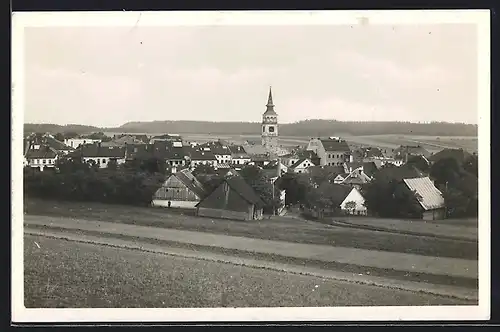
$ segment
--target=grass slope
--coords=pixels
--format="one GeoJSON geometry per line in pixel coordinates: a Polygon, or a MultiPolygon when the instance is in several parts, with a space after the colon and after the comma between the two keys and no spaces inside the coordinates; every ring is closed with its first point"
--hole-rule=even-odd
{"type": "Polygon", "coordinates": [[[217,219],[201,218],[188,215],[172,214],[164,209],[145,208],[91,203],[57,202],[27,199],[25,203],[25,213],[36,215],[55,216],[149,226],[198,231],[271,240],[276,240],[301,243],[334,245],[344,247],[354,247],[362,249],[378,250],[417,254],[421,255],[470,259],[478,259],[478,248],[477,243],[435,238],[419,237],[330,226],[310,221],[279,218],[268,220],[245,222],[217,219]]]}
{"type": "Polygon", "coordinates": [[[26,236],[24,253],[25,267],[25,306],[29,308],[126,308],[183,307],[328,306],[366,305],[434,305],[467,304],[462,301],[423,294],[332,281],[326,279],[197,260],[94,245],[70,242],[40,237],[26,236]]]}

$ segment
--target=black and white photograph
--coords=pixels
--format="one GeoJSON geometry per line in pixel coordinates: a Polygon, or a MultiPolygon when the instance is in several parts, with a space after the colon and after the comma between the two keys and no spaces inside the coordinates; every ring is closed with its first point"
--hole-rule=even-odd
{"type": "Polygon", "coordinates": [[[489,11],[468,10],[424,11],[330,11],[150,12],[15,12],[12,17],[12,321],[17,322],[178,322],[462,320],[488,320],[490,313],[490,20],[489,11]]]}

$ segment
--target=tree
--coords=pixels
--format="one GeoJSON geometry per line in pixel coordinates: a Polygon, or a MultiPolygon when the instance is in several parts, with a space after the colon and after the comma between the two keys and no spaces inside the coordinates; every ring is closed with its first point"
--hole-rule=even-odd
{"type": "Polygon", "coordinates": [[[466,196],[463,192],[452,187],[448,187],[447,189],[443,191],[443,197],[445,201],[446,211],[448,217],[462,217],[466,216],[468,211],[471,207],[471,203],[470,198],[466,196]]]}
{"type": "Polygon", "coordinates": [[[443,158],[434,163],[430,169],[430,177],[434,179],[436,184],[442,185],[446,185],[448,183],[456,183],[460,176],[462,171],[460,166],[456,159],[452,158],[443,158]]]}
{"type": "Polygon", "coordinates": [[[473,154],[473,155],[466,159],[463,165],[463,168],[468,172],[478,177],[478,158],[477,154],[473,154]]]}
{"type": "Polygon", "coordinates": [[[205,164],[200,164],[196,166],[192,173],[195,176],[197,176],[201,174],[210,175],[216,174],[216,172],[213,166],[205,164]]]}
{"type": "Polygon", "coordinates": [[[56,133],[54,136],[55,139],[59,141],[64,142],[65,138],[63,134],[61,133],[56,133]]]}
{"type": "Polygon", "coordinates": [[[309,179],[306,175],[295,173],[287,173],[281,177],[277,181],[277,187],[281,190],[285,190],[286,194],[285,204],[288,205],[301,204],[305,204],[305,195],[311,185],[309,179]]]}
{"type": "Polygon", "coordinates": [[[65,139],[70,139],[75,138],[79,136],[78,133],[77,133],[73,131],[66,131],[68,132],[64,132],[63,135],[65,139]]]}
{"type": "Polygon", "coordinates": [[[279,188],[275,188],[275,186],[268,177],[265,176],[263,172],[259,167],[252,165],[248,165],[239,170],[239,175],[251,186],[258,196],[260,196],[264,203],[266,204],[264,208],[265,212],[271,213],[277,209],[280,205],[279,188]]]}
{"type": "Polygon", "coordinates": [[[117,160],[115,159],[110,159],[107,165],[107,169],[114,171],[116,171],[118,167],[117,160]]]}
{"type": "Polygon", "coordinates": [[[144,159],[137,159],[127,160],[123,166],[124,169],[133,172],[153,174],[154,173],[166,174],[167,170],[167,166],[164,160],[160,158],[154,157],[144,159]]]}
{"type": "Polygon", "coordinates": [[[60,173],[74,173],[78,171],[88,171],[90,170],[90,166],[87,162],[86,164],[81,157],[73,156],[74,157],[63,156],[56,161],[56,167],[60,173]]]}
{"type": "Polygon", "coordinates": [[[355,210],[357,206],[357,203],[354,201],[349,201],[345,203],[345,209],[352,213],[354,213],[355,210]]]}

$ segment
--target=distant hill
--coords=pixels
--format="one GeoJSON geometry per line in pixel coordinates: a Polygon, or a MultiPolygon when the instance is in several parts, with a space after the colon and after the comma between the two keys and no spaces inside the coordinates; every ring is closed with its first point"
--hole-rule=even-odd
{"type": "Polygon", "coordinates": [[[31,132],[38,132],[43,133],[48,132],[53,133],[74,132],[78,134],[82,134],[89,133],[102,130],[99,128],[94,126],[90,126],[74,124],[67,125],[47,124],[31,124],[27,123],[29,124],[24,124],[24,133],[31,132]]]}
{"type": "MultiPolygon", "coordinates": [[[[281,124],[279,131],[282,136],[314,137],[319,136],[329,136],[343,134],[358,135],[400,134],[430,136],[477,136],[478,132],[477,125],[441,122],[423,123],[397,122],[346,122],[331,120],[307,120],[288,124],[281,124]]],[[[47,132],[67,132],[88,133],[98,131],[115,132],[148,133],[222,134],[231,135],[250,135],[260,133],[260,123],[242,122],[216,122],[194,121],[153,121],[151,122],[130,122],[116,128],[100,128],[91,126],[75,125],[68,125],[64,126],[52,124],[25,124],[24,131],[47,132]]]]}

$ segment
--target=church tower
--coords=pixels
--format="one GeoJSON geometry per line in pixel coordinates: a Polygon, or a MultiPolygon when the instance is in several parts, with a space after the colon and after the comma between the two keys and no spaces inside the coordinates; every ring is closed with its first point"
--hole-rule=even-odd
{"type": "Polygon", "coordinates": [[[262,131],[261,135],[262,139],[262,144],[269,152],[275,151],[278,147],[278,114],[274,110],[271,87],[270,87],[267,105],[266,106],[267,108],[262,117],[262,131]]]}

